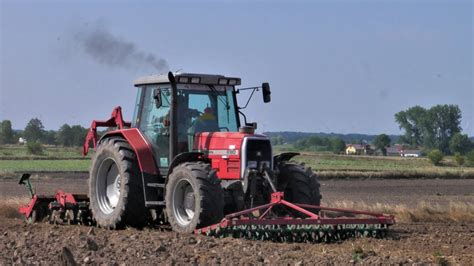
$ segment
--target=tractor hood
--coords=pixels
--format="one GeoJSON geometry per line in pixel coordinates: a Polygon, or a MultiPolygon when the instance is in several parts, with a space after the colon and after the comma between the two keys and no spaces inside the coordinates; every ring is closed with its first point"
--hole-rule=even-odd
{"type": "Polygon", "coordinates": [[[211,155],[215,153],[215,151],[221,151],[217,153],[222,153],[227,150],[230,155],[238,155],[242,145],[244,138],[248,137],[269,140],[265,135],[255,134],[251,134],[236,132],[203,132],[201,133],[197,133],[194,141],[193,150],[197,151],[201,151],[211,155]]]}
{"type": "Polygon", "coordinates": [[[272,153],[270,141],[266,136],[258,134],[251,134],[236,132],[205,132],[196,134],[194,141],[193,150],[205,153],[212,163],[212,168],[216,170],[220,179],[239,179],[243,177],[244,170],[248,167],[250,161],[250,166],[256,165],[258,160],[267,163],[271,168],[272,162],[272,153]],[[260,154],[258,158],[254,157],[258,154],[260,154]]]}

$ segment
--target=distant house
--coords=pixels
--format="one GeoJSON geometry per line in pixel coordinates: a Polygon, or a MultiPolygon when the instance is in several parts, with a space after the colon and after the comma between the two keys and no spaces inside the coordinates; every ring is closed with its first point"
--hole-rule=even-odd
{"type": "Polygon", "coordinates": [[[406,150],[401,150],[400,152],[400,156],[405,157],[421,157],[422,153],[422,152],[423,151],[414,149],[410,150],[408,149],[406,150]]]}
{"type": "Polygon", "coordinates": [[[400,145],[394,145],[396,146],[391,146],[386,148],[387,154],[387,156],[401,156],[400,150],[401,152],[402,148],[400,145]]]}
{"type": "Polygon", "coordinates": [[[345,151],[346,155],[367,155],[371,153],[370,145],[364,144],[347,144],[346,147],[345,151]]]}

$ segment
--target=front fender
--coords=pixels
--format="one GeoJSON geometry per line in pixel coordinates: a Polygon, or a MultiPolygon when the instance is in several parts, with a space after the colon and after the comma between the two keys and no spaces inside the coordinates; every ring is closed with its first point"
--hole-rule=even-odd
{"type": "Polygon", "coordinates": [[[138,161],[141,172],[154,175],[157,175],[159,172],[156,165],[151,147],[148,143],[145,138],[140,131],[136,128],[131,128],[127,129],[122,129],[108,132],[103,135],[99,142],[100,146],[100,142],[107,138],[114,137],[121,137],[125,139],[130,145],[133,149],[137,157],[137,161],[138,161]]]}

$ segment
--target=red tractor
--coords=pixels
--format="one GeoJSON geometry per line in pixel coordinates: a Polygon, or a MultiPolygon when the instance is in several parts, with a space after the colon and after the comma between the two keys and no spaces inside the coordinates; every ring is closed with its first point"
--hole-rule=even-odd
{"type": "Polygon", "coordinates": [[[171,73],[167,75],[154,75],[138,79],[135,83],[138,90],[132,122],[124,122],[120,106],[115,108],[110,119],[106,121],[93,121],[87,136],[83,153],[87,155],[91,141],[95,149],[92,159],[89,181],[89,195],[75,195],[58,190],[55,196],[37,196],[30,183],[28,174],[21,177],[20,184],[26,185],[32,199],[28,205],[20,207],[20,211],[30,223],[48,218],[51,223],[76,223],[99,226],[112,229],[128,226],[142,227],[149,223],[169,223],[174,231],[219,236],[228,236],[284,242],[320,242],[362,235],[383,236],[394,222],[394,216],[376,213],[332,208],[320,206],[321,197],[317,178],[311,170],[300,165],[288,161],[298,153],[285,153],[273,156],[270,140],[264,135],[255,134],[256,123],[248,123],[235,98],[240,91],[251,90],[247,105],[255,91],[262,91],[264,103],[271,102],[269,83],[263,83],[261,87],[236,89],[241,79],[215,75],[190,74],[184,73],[175,74],[171,73]],[[110,128],[101,138],[97,139],[97,126],[110,128]],[[337,216],[326,214],[335,211],[337,216]]]}
{"type": "Polygon", "coordinates": [[[181,73],[176,74],[170,73],[166,75],[154,75],[140,78],[134,83],[138,90],[132,123],[123,122],[120,107],[115,109],[109,121],[93,121],[84,149],[86,155],[91,139],[96,149],[93,156],[89,182],[90,209],[97,224],[107,228],[118,228],[128,225],[141,227],[151,218],[167,220],[175,231],[192,233],[195,229],[218,223],[228,214],[268,203],[272,192],[284,191],[285,199],[293,203],[320,205],[321,198],[318,180],[311,170],[300,165],[287,162],[297,153],[286,153],[274,156],[269,138],[255,133],[256,123],[248,123],[237,102],[237,94],[243,90],[262,91],[264,103],[271,102],[269,83],[263,83],[261,87],[235,89],[242,82],[239,78],[211,75],[181,73]],[[107,132],[97,141],[96,130],[97,126],[114,127],[119,129],[107,132]]]}

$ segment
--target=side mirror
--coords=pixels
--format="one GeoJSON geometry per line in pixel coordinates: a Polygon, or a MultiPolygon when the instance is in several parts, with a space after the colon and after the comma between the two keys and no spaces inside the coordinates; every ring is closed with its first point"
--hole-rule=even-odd
{"type": "Polygon", "coordinates": [[[267,103],[271,101],[271,92],[269,83],[262,83],[262,91],[264,103],[267,103]]]}
{"type": "Polygon", "coordinates": [[[160,108],[162,105],[161,90],[159,88],[155,88],[157,89],[154,89],[153,93],[153,97],[155,101],[155,104],[156,108],[160,108]]]}

